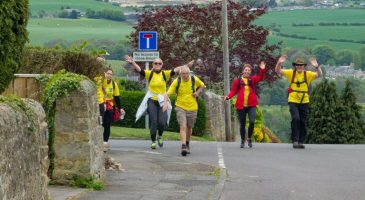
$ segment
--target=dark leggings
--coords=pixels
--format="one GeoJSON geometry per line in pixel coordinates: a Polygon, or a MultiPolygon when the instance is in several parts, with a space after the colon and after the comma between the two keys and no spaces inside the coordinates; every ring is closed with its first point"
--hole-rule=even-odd
{"type": "Polygon", "coordinates": [[[162,112],[162,107],[160,107],[159,102],[151,99],[149,99],[148,102],[148,109],[150,128],[150,133],[152,142],[155,142],[156,140],[156,133],[158,129],[158,132],[159,136],[162,136],[165,126],[167,119],[167,112],[162,112]]]}
{"type": "Polygon", "coordinates": [[[113,110],[107,110],[104,112],[103,121],[103,125],[104,129],[103,138],[104,142],[108,142],[110,135],[110,131],[111,123],[113,119],[113,110]]]}
{"type": "Polygon", "coordinates": [[[307,132],[306,127],[308,112],[308,108],[309,108],[308,104],[289,103],[289,106],[292,119],[291,123],[292,133],[292,141],[295,142],[304,143],[307,132]]]}
{"type": "Polygon", "coordinates": [[[256,113],[256,107],[246,107],[243,109],[237,109],[238,117],[239,115],[240,126],[240,130],[241,140],[244,141],[245,137],[245,132],[246,118],[246,114],[248,114],[249,120],[248,135],[248,139],[252,139],[251,138],[253,134],[255,117],[256,113]]]}

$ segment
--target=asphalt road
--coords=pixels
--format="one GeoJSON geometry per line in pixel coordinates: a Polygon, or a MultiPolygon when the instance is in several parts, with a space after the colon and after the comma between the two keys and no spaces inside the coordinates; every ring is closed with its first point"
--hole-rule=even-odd
{"type": "Polygon", "coordinates": [[[200,163],[217,166],[225,167],[228,174],[221,199],[226,200],[244,199],[261,200],[357,200],[365,200],[365,145],[306,145],[306,149],[293,149],[291,144],[254,144],[254,148],[250,149],[248,148],[240,149],[238,143],[198,142],[192,142],[191,154],[186,157],[181,157],[180,152],[180,142],[165,141],[164,148],[155,150],[150,150],[150,141],[116,140],[111,141],[111,148],[115,150],[121,149],[135,151],[155,151],[164,154],[178,157],[192,163],[200,163]]]}

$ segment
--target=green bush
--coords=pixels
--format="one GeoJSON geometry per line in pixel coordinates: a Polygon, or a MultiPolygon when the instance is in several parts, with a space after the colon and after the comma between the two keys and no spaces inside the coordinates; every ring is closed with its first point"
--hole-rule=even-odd
{"type": "MultiPolygon", "coordinates": [[[[121,91],[121,99],[122,107],[125,109],[126,113],[125,119],[115,123],[112,125],[134,128],[145,128],[145,117],[143,117],[136,122],[135,121],[135,115],[139,106],[143,99],[145,92],[143,91],[121,91]]],[[[197,135],[199,136],[203,135],[205,128],[206,115],[205,112],[205,104],[203,99],[199,97],[198,103],[199,107],[197,119],[195,125],[193,129],[193,135],[197,135]]],[[[179,127],[174,109],[172,110],[169,126],[165,129],[168,131],[179,132],[179,127]]],[[[176,94],[170,97],[172,105],[174,105],[176,98],[176,94]]]]}
{"type": "Polygon", "coordinates": [[[78,49],[64,49],[33,47],[27,47],[25,49],[23,61],[24,65],[20,68],[19,73],[23,73],[42,74],[42,73],[53,74],[63,69],[69,72],[85,75],[91,79],[102,74],[103,69],[103,65],[99,62],[96,61],[96,55],[91,54],[78,49]]]}
{"type": "Polygon", "coordinates": [[[28,33],[26,29],[29,14],[28,13],[28,0],[20,0],[16,1],[12,0],[3,0],[0,4],[0,17],[1,21],[0,24],[0,60],[0,93],[2,93],[7,87],[10,82],[13,78],[13,74],[17,72],[21,63],[21,59],[23,52],[24,46],[28,39],[28,33]]]}

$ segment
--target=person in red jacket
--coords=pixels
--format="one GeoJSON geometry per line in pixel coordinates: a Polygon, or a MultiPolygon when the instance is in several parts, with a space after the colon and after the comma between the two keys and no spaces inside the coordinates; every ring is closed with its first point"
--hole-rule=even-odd
{"type": "Polygon", "coordinates": [[[249,64],[245,64],[243,67],[243,71],[241,76],[233,81],[232,89],[228,95],[224,97],[224,101],[230,99],[237,94],[237,100],[235,104],[235,107],[237,111],[240,123],[240,127],[241,143],[240,147],[244,149],[245,133],[246,116],[247,114],[249,119],[248,136],[248,146],[252,149],[252,142],[251,138],[253,134],[255,117],[256,113],[256,107],[258,104],[257,94],[255,93],[255,89],[258,83],[264,79],[265,70],[266,64],[264,61],[261,61],[259,67],[260,65],[260,70],[258,76],[251,76],[252,70],[252,66],[249,64]]]}

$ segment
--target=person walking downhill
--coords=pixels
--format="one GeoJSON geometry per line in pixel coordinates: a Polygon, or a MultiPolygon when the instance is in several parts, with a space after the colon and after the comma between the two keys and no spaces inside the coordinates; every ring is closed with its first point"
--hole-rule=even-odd
{"type": "Polygon", "coordinates": [[[173,94],[177,94],[175,108],[177,119],[180,127],[181,145],[181,155],[185,156],[190,153],[190,140],[197,115],[198,105],[197,98],[202,91],[205,87],[204,83],[195,75],[191,75],[189,67],[185,66],[181,68],[180,76],[173,81],[165,96],[164,101],[163,111],[167,110],[169,100],[169,96],[173,94]]]}
{"type": "Polygon", "coordinates": [[[316,69],[316,72],[313,72],[305,70],[306,64],[303,59],[298,58],[292,64],[294,68],[292,69],[282,69],[282,65],[287,59],[287,55],[282,55],[278,60],[275,69],[276,73],[285,77],[289,82],[290,80],[288,91],[288,100],[289,108],[292,119],[291,123],[292,133],[293,148],[305,148],[304,144],[307,131],[306,125],[309,107],[309,87],[312,81],[321,76],[321,70],[315,58],[311,58],[310,61],[311,65],[316,69]]]}
{"type": "MultiPolygon", "coordinates": [[[[163,61],[159,58],[154,59],[152,63],[153,67],[152,70],[142,70],[141,68],[134,60],[131,56],[125,55],[125,61],[133,65],[134,69],[138,72],[148,81],[148,90],[136,114],[136,121],[144,114],[146,109],[149,116],[151,142],[152,140],[151,147],[152,149],[156,149],[156,138],[159,147],[163,147],[163,141],[162,137],[165,126],[169,121],[170,116],[172,107],[170,103],[167,111],[162,112],[162,108],[167,86],[166,83],[169,79],[180,71],[181,67],[177,67],[172,70],[162,70],[163,66],[163,61]]],[[[194,62],[193,60],[186,65],[191,66],[194,62]]]]}
{"type": "Polygon", "coordinates": [[[230,99],[237,94],[237,100],[235,104],[235,108],[236,108],[240,123],[240,129],[241,141],[240,148],[244,148],[245,144],[246,122],[246,115],[248,115],[249,120],[248,135],[247,140],[248,138],[248,146],[252,149],[252,138],[256,113],[256,108],[258,104],[258,100],[257,95],[255,89],[257,88],[257,84],[264,79],[266,64],[265,62],[261,61],[259,67],[260,65],[260,70],[258,76],[251,76],[252,72],[252,66],[249,64],[244,64],[242,74],[238,79],[234,79],[230,93],[224,97],[224,101],[230,99]]]}
{"type": "Polygon", "coordinates": [[[103,87],[102,87],[105,91],[105,102],[104,107],[105,109],[103,117],[103,123],[104,131],[103,135],[104,145],[104,151],[109,148],[109,144],[108,141],[110,136],[110,132],[111,122],[113,121],[114,109],[115,103],[117,107],[119,111],[119,112],[124,114],[125,112],[121,105],[120,94],[118,84],[113,81],[112,79],[113,75],[113,71],[111,68],[107,68],[105,73],[106,79],[103,83],[103,87]]]}

